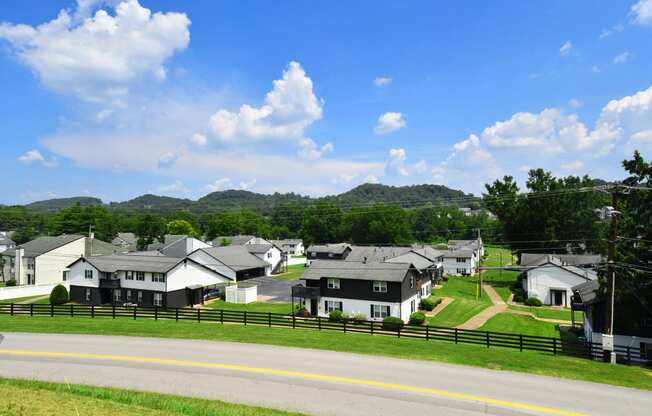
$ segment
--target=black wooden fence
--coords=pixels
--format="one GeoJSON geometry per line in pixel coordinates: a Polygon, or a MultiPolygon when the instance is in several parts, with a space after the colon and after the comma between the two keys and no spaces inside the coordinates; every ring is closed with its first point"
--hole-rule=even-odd
{"type": "MultiPolygon", "coordinates": [[[[275,327],[298,328],[349,333],[357,333],[404,338],[447,341],[457,343],[481,345],[488,347],[499,347],[548,353],[555,355],[569,355],[601,360],[604,355],[601,344],[570,342],[557,338],[508,333],[442,327],[426,325],[419,326],[403,325],[389,326],[381,322],[365,321],[358,322],[346,321],[333,322],[327,318],[309,318],[272,313],[212,309],[139,307],[109,306],[30,304],[0,304],[0,315],[23,316],[45,316],[54,317],[117,318],[209,322],[224,324],[237,324],[275,327]]],[[[640,348],[629,346],[614,346],[620,362],[630,365],[635,364],[645,364],[649,362],[642,354],[640,348]]]]}

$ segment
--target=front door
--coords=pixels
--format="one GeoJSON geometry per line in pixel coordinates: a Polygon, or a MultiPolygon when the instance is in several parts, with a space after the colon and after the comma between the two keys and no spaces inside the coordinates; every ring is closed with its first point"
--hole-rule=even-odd
{"type": "Polygon", "coordinates": [[[551,296],[552,304],[558,306],[565,306],[566,303],[565,300],[566,295],[566,291],[562,290],[551,290],[551,296]]]}
{"type": "Polygon", "coordinates": [[[314,299],[310,299],[310,314],[313,316],[317,316],[318,314],[318,299],[312,298],[314,299]]]}

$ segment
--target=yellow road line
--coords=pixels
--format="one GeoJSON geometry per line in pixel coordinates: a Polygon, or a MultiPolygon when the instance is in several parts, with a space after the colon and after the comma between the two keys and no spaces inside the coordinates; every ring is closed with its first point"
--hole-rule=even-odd
{"type": "Polygon", "coordinates": [[[558,416],[585,416],[584,414],[567,410],[524,403],[497,399],[469,394],[453,392],[444,390],[391,383],[348,377],[336,376],[285,370],[229,364],[182,360],[117,355],[61,352],[31,351],[4,349],[0,349],[0,354],[16,356],[63,358],[69,358],[140,363],[228,370],[240,372],[279,376],[340,383],[408,392],[418,393],[454,399],[477,402],[485,404],[558,416]]]}

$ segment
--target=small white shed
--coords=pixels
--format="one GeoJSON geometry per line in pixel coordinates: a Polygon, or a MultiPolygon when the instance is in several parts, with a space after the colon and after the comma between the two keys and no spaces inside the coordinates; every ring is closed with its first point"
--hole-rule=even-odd
{"type": "Polygon", "coordinates": [[[528,270],[526,276],[523,280],[523,288],[526,292],[528,297],[534,297],[539,299],[543,304],[570,307],[570,298],[573,296],[572,287],[588,281],[597,280],[597,275],[595,271],[574,266],[566,266],[552,262],[548,262],[528,270]]]}
{"type": "Polygon", "coordinates": [[[225,300],[230,303],[245,304],[251,303],[257,301],[257,286],[255,285],[243,283],[238,283],[226,287],[226,293],[225,300]]]}

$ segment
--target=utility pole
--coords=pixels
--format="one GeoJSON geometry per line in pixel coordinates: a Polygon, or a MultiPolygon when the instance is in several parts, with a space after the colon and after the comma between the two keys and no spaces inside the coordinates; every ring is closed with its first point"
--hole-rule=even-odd
{"type": "Polygon", "coordinates": [[[480,230],[478,227],[477,232],[477,251],[478,255],[477,266],[476,264],[478,279],[477,298],[481,298],[482,296],[482,278],[481,261],[482,257],[481,252],[481,239],[480,230]]]}
{"type": "Polygon", "coordinates": [[[618,237],[618,217],[619,213],[617,210],[617,195],[618,189],[614,188],[611,193],[612,197],[612,203],[613,211],[611,212],[610,235],[608,242],[607,276],[607,304],[605,328],[605,333],[609,335],[613,335],[614,325],[614,306],[616,269],[614,264],[616,255],[616,245],[618,237]]]}

